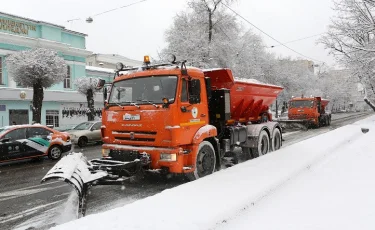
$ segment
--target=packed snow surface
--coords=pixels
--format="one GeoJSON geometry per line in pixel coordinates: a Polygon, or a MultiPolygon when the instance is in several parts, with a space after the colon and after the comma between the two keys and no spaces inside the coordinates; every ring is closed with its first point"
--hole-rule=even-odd
{"type": "Polygon", "coordinates": [[[55,227],[54,230],[87,229],[146,229],[161,230],[172,229],[188,230],[195,229],[288,229],[375,229],[375,150],[375,116],[350,125],[345,126],[287,147],[280,150],[215,173],[204,178],[168,190],[125,206],[102,213],[96,214],[55,227]],[[365,134],[361,132],[361,128],[369,128],[369,132],[365,134]]]}

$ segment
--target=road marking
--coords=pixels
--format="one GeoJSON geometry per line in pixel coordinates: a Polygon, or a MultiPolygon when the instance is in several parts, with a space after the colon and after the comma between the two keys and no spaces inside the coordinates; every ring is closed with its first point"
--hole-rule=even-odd
{"type": "Polygon", "coordinates": [[[68,186],[67,184],[62,184],[64,185],[58,185],[60,186],[41,188],[33,189],[15,190],[2,193],[0,193],[0,197],[6,197],[1,199],[0,198],[0,202],[3,201],[14,199],[19,197],[26,196],[38,193],[43,192],[50,190],[56,189],[68,186]]]}
{"type": "Polygon", "coordinates": [[[57,201],[48,204],[42,205],[29,209],[26,210],[18,213],[9,215],[5,217],[0,217],[0,224],[1,224],[14,220],[28,216],[33,214],[39,211],[39,209],[41,209],[45,207],[53,205],[62,201],[57,201]]]}

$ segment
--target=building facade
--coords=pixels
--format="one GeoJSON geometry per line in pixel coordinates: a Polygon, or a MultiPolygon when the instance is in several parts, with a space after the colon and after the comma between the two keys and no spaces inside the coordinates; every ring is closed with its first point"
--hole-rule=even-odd
{"type": "MultiPolygon", "coordinates": [[[[44,99],[42,109],[42,124],[53,125],[57,128],[68,127],[79,123],[83,121],[87,121],[87,117],[85,113],[87,105],[86,97],[77,92],[74,82],[77,78],[86,77],[102,78],[108,81],[112,81],[115,71],[96,67],[86,67],[86,58],[93,54],[86,49],[86,34],[81,33],[69,30],[61,26],[46,22],[26,18],[0,12],[0,126],[11,125],[14,121],[18,124],[28,124],[32,123],[32,102],[33,92],[32,88],[22,88],[16,84],[8,72],[5,62],[8,55],[18,51],[23,50],[40,47],[56,50],[60,56],[64,58],[68,66],[67,71],[67,76],[64,81],[54,85],[44,91],[44,99]]],[[[101,92],[95,95],[95,106],[97,109],[97,116],[100,117],[100,109],[103,105],[103,100],[101,92]]]]}
{"type": "Polygon", "coordinates": [[[115,69],[116,67],[116,63],[122,62],[125,66],[130,67],[142,66],[143,62],[136,60],[130,59],[126,57],[116,54],[92,54],[87,57],[86,62],[87,66],[100,67],[104,68],[115,69]]]}

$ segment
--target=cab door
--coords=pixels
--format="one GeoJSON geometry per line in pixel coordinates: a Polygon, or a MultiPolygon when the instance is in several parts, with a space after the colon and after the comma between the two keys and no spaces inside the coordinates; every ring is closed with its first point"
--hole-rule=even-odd
{"type": "Polygon", "coordinates": [[[208,124],[208,119],[209,117],[207,100],[205,90],[205,84],[203,79],[196,78],[188,79],[183,77],[181,81],[179,92],[180,92],[180,97],[178,114],[180,122],[180,126],[183,133],[187,134],[183,136],[188,138],[183,138],[180,140],[180,144],[190,144],[195,133],[203,126],[208,124]]]}
{"type": "Polygon", "coordinates": [[[0,144],[1,145],[0,160],[1,161],[13,160],[26,157],[25,156],[25,148],[23,144],[22,143],[26,138],[26,128],[19,128],[10,131],[4,135],[0,144]]]}

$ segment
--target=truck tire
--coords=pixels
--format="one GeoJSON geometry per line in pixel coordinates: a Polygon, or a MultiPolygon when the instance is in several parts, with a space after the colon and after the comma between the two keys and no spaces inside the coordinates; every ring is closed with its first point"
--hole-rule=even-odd
{"type": "Polygon", "coordinates": [[[264,155],[268,153],[270,149],[270,139],[267,132],[264,130],[262,130],[259,135],[258,141],[258,145],[257,148],[252,148],[253,157],[256,158],[260,156],[264,155]]]}
{"type": "Polygon", "coordinates": [[[281,144],[282,142],[280,130],[277,128],[275,128],[272,134],[272,143],[271,145],[272,151],[275,151],[281,148],[281,144]]]}
{"type": "Polygon", "coordinates": [[[211,143],[207,141],[204,141],[199,145],[196,160],[195,168],[194,172],[186,174],[187,178],[191,181],[195,180],[213,173],[215,171],[216,163],[216,158],[215,151],[211,143]]]}

